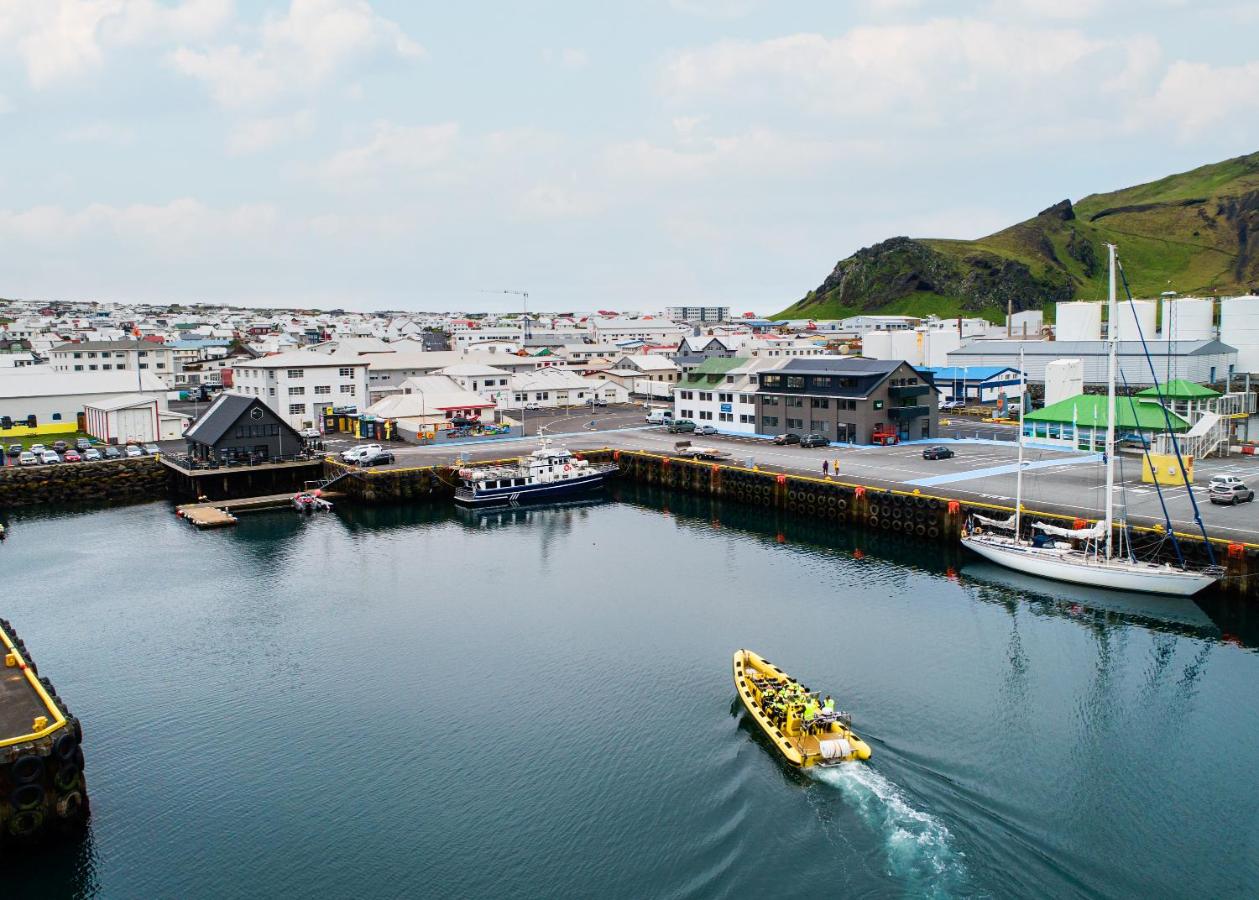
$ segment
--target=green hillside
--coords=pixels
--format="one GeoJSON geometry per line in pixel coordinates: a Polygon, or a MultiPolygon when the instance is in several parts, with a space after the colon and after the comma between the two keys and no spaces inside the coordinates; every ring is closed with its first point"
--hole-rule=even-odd
{"type": "Polygon", "coordinates": [[[1065,200],[1016,225],[977,240],[891,238],[840,261],[822,284],[773,318],[837,318],[860,313],[956,315],[960,312],[999,320],[1011,302],[1015,310],[1042,308],[1058,300],[1102,298],[1106,290],[1105,243],[1116,243],[1135,295],[1155,296],[1169,289],[1187,294],[1255,292],[1259,278],[1259,152],[1110,193],[1090,195],[1073,204],[1065,200]]]}

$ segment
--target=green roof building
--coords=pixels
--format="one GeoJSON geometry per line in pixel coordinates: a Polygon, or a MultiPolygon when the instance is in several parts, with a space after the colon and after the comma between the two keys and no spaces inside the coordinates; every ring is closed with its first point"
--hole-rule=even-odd
{"type": "MultiPolygon", "coordinates": [[[[1108,401],[1106,395],[1082,394],[1024,415],[1024,435],[1033,441],[1093,451],[1104,451],[1108,401]]],[[[1155,435],[1168,431],[1183,432],[1191,428],[1190,422],[1175,412],[1167,411],[1155,401],[1139,395],[1135,397],[1116,397],[1116,440],[1133,439],[1138,435],[1147,442],[1155,435]]]]}

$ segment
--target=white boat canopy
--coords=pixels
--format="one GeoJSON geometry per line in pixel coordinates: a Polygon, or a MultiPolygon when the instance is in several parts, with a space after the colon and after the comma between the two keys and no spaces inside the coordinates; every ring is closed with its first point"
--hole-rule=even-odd
{"type": "Polygon", "coordinates": [[[991,527],[1012,531],[1015,529],[1016,516],[1012,515],[1007,520],[999,520],[986,517],[977,513],[972,515],[975,520],[991,527]]]}
{"type": "Polygon", "coordinates": [[[1097,539],[1106,536],[1107,529],[1104,522],[1099,522],[1089,528],[1076,529],[1064,528],[1041,522],[1034,522],[1033,527],[1047,534],[1072,539],[1097,539]]]}

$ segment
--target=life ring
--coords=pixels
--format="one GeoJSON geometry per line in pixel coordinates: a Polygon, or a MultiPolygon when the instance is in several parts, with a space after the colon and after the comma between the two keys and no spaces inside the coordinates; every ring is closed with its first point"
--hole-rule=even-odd
{"type": "Polygon", "coordinates": [[[570,464],[565,463],[562,470],[566,472],[571,470],[572,468],[571,464],[570,464]]]}

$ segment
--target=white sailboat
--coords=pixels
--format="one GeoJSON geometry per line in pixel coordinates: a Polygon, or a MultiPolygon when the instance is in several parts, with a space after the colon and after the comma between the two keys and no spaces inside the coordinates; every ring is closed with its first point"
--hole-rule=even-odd
{"type": "Polygon", "coordinates": [[[1015,513],[1008,520],[998,520],[975,515],[976,526],[963,534],[963,545],[988,560],[1014,570],[1061,581],[1113,589],[1189,597],[1219,579],[1217,570],[1191,570],[1117,554],[1114,539],[1114,477],[1117,361],[1116,247],[1109,244],[1109,329],[1107,425],[1105,447],[1106,475],[1104,519],[1090,528],[1068,529],[1036,521],[1032,527],[1057,539],[1037,546],[1021,537],[1024,440],[1023,419],[1026,397],[1020,407],[1015,513]],[[1084,541],[1080,550],[1071,541],[1084,541]]]}

